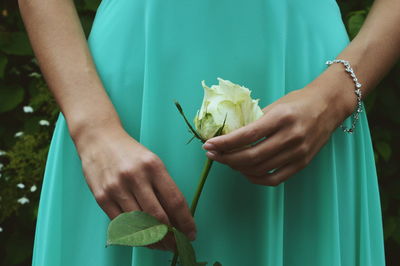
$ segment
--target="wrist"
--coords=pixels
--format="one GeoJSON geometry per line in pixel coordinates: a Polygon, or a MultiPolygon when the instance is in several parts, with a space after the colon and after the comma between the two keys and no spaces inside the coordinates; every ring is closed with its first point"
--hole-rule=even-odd
{"type": "Polygon", "coordinates": [[[109,135],[124,131],[123,127],[118,117],[108,116],[94,116],[86,118],[82,117],[76,118],[72,121],[68,121],[68,125],[71,137],[76,146],[79,151],[82,147],[96,139],[105,135],[109,135]]]}
{"type": "Polygon", "coordinates": [[[317,93],[321,94],[323,99],[336,115],[337,119],[341,122],[352,114],[357,106],[357,97],[354,92],[355,88],[355,84],[349,74],[345,70],[344,66],[341,64],[333,64],[327,68],[324,72],[308,85],[308,87],[318,89],[317,93]]]}

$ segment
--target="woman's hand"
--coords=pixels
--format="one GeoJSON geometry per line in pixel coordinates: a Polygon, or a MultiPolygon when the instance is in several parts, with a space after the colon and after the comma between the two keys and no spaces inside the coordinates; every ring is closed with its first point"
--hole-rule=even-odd
{"type": "MultiPolygon", "coordinates": [[[[349,91],[339,98],[337,94],[329,93],[332,89],[339,90],[335,88],[327,88],[323,89],[316,83],[299,90],[292,91],[263,109],[264,116],[244,127],[238,129],[228,134],[209,139],[202,147],[207,150],[206,155],[211,159],[228,165],[232,168],[239,171],[249,179],[252,183],[270,186],[278,185],[309,164],[315,155],[327,141],[332,133],[349,114],[356,102],[352,87],[344,89],[349,91]],[[275,172],[267,173],[275,168],[275,172]],[[253,145],[255,141],[260,141],[253,145]]],[[[346,84],[351,86],[351,83],[343,82],[342,86],[346,84]]]]}
{"type": "MultiPolygon", "coordinates": [[[[91,190],[96,200],[100,206],[111,219],[123,212],[129,212],[135,210],[141,210],[154,216],[162,222],[176,227],[187,235],[193,241],[195,235],[189,236],[196,231],[194,219],[183,195],[167,172],[166,168],[159,157],[129,136],[123,129],[105,125],[103,129],[97,129],[90,134],[80,134],[79,139],[74,140],[82,163],[84,175],[91,190]]],[[[176,250],[176,245],[173,234],[169,232],[165,238],[160,242],[146,246],[151,248],[176,250]]]]}

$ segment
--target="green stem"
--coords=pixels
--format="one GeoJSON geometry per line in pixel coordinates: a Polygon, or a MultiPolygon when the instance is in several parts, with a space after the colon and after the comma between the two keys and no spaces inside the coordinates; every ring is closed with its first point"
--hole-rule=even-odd
{"type": "MultiPolygon", "coordinates": [[[[200,177],[200,181],[197,187],[194,198],[193,198],[191,206],[191,213],[194,218],[194,215],[197,205],[199,199],[206,180],[207,178],[213,162],[214,161],[208,158],[207,159],[203,167],[203,169],[200,177]]],[[[178,252],[175,252],[174,255],[171,265],[171,266],[175,266],[177,262],[178,256],[178,252]]]]}
{"type": "Polygon", "coordinates": [[[203,188],[209,172],[211,168],[213,162],[214,161],[208,158],[206,160],[201,174],[200,181],[196,190],[195,195],[192,201],[191,208],[191,213],[193,217],[196,209],[199,198],[203,188]]]}

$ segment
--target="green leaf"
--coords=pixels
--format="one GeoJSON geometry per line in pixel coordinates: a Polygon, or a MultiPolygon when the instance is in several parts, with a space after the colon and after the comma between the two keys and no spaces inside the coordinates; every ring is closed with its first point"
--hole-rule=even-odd
{"type": "Polygon", "coordinates": [[[39,131],[44,127],[40,125],[39,126],[39,121],[43,118],[41,117],[33,116],[30,114],[26,114],[30,116],[30,118],[26,120],[25,121],[23,126],[22,131],[29,134],[35,133],[39,131]]]}
{"type": "Polygon", "coordinates": [[[99,0],[86,0],[84,6],[85,10],[87,10],[95,12],[97,9],[101,1],[99,0]]]}
{"type": "Polygon", "coordinates": [[[364,99],[365,107],[367,114],[371,112],[371,111],[374,107],[377,99],[377,91],[373,91],[364,99]]]}
{"type": "Polygon", "coordinates": [[[27,34],[24,32],[6,32],[2,31],[4,32],[0,32],[0,50],[7,54],[18,55],[33,55],[33,52],[27,34]]]}
{"type": "Polygon", "coordinates": [[[18,85],[10,85],[8,86],[1,86],[0,89],[0,113],[2,113],[13,109],[17,106],[23,101],[24,95],[24,90],[18,85]]]}
{"type": "Polygon", "coordinates": [[[375,145],[378,152],[383,158],[386,161],[388,161],[390,158],[392,152],[391,148],[388,143],[381,141],[380,141],[375,144],[377,145],[375,145]]]}
{"type": "Polygon", "coordinates": [[[209,264],[206,262],[197,262],[197,266],[201,266],[209,264]]]}
{"type": "Polygon", "coordinates": [[[5,245],[5,257],[1,259],[3,263],[4,261],[4,265],[23,265],[22,263],[28,259],[30,259],[29,258],[31,254],[31,247],[29,242],[24,237],[24,232],[26,233],[26,231],[21,231],[22,232],[15,233],[11,236],[7,242],[7,245],[5,245]]]}
{"type": "MultiPolygon", "coordinates": [[[[386,212],[387,208],[388,210],[389,205],[389,201],[388,194],[386,193],[382,193],[381,198],[380,196],[381,200],[381,204],[382,212],[386,212]]],[[[400,214],[400,207],[399,209],[399,216],[400,214]]]]}
{"type": "Polygon", "coordinates": [[[396,219],[393,217],[389,217],[385,220],[384,227],[384,236],[385,240],[391,236],[395,231],[397,226],[396,223],[396,219]]]}
{"type": "Polygon", "coordinates": [[[177,246],[179,258],[180,258],[180,261],[183,266],[196,266],[198,265],[196,261],[195,252],[189,240],[186,236],[186,235],[181,232],[174,227],[172,227],[172,231],[173,231],[177,246]]]}
{"type": "Polygon", "coordinates": [[[113,219],[108,226],[107,239],[107,245],[115,245],[138,246],[143,246],[158,242],[159,241],[164,238],[168,231],[168,225],[162,223],[151,215],[142,211],[134,211],[122,213],[113,219]]]}
{"type": "Polygon", "coordinates": [[[379,156],[377,152],[375,150],[374,152],[374,159],[377,165],[378,163],[379,165],[379,156]]]}
{"type": "Polygon", "coordinates": [[[91,16],[87,15],[81,15],[80,17],[80,21],[83,29],[85,33],[85,35],[87,38],[89,34],[92,27],[93,20],[91,16]]]}
{"type": "Polygon", "coordinates": [[[351,39],[353,39],[357,34],[361,28],[365,20],[367,13],[365,10],[358,10],[360,11],[355,11],[350,13],[349,15],[348,24],[349,34],[351,39]]]}
{"type": "Polygon", "coordinates": [[[4,76],[5,68],[8,62],[8,58],[3,54],[0,54],[0,78],[4,78],[4,76]]]}
{"type": "MultiPolygon", "coordinates": [[[[390,236],[390,238],[394,240],[397,244],[400,244],[400,219],[398,218],[393,218],[395,219],[394,224],[395,222],[395,229],[392,231],[394,231],[390,236]]],[[[394,217],[389,217],[392,218],[394,217]]]]}
{"type": "Polygon", "coordinates": [[[226,114],[222,125],[216,132],[214,136],[214,137],[219,136],[221,135],[226,122],[227,114],[226,114]]]}

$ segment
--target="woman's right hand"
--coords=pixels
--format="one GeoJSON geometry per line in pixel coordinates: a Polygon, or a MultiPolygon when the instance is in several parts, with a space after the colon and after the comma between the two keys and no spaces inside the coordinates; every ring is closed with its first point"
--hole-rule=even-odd
{"type": "MultiPolygon", "coordinates": [[[[194,240],[196,229],[195,223],[185,198],[167,171],[165,166],[159,157],[135,140],[121,127],[112,127],[106,125],[100,129],[93,130],[91,134],[81,134],[78,139],[74,139],[82,164],[84,174],[87,182],[96,200],[111,220],[123,212],[129,212],[135,210],[141,210],[154,216],[163,223],[174,226],[188,236],[190,240],[194,240]]],[[[172,233],[168,232],[167,236],[162,241],[146,246],[157,249],[176,251],[176,243],[172,233]]]]}

